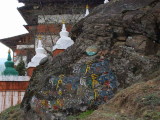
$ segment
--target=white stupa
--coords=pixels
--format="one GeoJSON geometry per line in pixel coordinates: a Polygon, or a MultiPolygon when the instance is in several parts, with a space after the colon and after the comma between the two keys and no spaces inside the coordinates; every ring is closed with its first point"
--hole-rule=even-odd
{"type": "Polygon", "coordinates": [[[90,6],[86,5],[86,10],[85,17],[89,15],[89,7],[90,6]]]}
{"type": "Polygon", "coordinates": [[[110,1],[106,0],[104,2],[104,4],[109,2],[110,1]]]}
{"type": "Polygon", "coordinates": [[[67,36],[69,36],[69,32],[67,30],[66,32],[66,27],[64,22],[63,21],[62,29],[60,33],[60,37],[56,43],[53,47],[52,51],[56,50],[57,49],[63,49],[63,50],[68,48],[69,47],[74,44],[74,41],[69,37],[67,36]]]}
{"type": "Polygon", "coordinates": [[[41,40],[39,40],[38,43],[38,47],[36,49],[36,54],[31,60],[31,62],[29,62],[27,67],[29,68],[30,67],[34,67],[38,66],[40,62],[43,58],[47,57],[46,53],[45,55],[45,50],[42,46],[41,40]]]}

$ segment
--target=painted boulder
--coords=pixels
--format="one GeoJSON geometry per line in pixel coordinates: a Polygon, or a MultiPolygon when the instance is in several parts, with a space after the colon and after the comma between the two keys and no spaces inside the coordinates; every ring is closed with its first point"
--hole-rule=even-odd
{"type": "Polygon", "coordinates": [[[37,112],[42,114],[46,114],[46,111],[50,111],[54,112],[59,111],[64,111],[69,114],[71,113],[71,110],[78,111],[83,111],[89,108],[98,106],[99,105],[106,102],[108,99],[112,98],[114,94],[113,90],[117,88],[117,81],[116,77],[109,67],[109,63],[108,60],[104,60],[100,61],[89,61],[85,63],[77,64],[78,67],[74,67],[73,74],[68,76],[67,75],[51,76],[50,77],[48,83],[42,90],[38,92],[38,94],[32,97],[31,103],[31,107],[37,112]]]}

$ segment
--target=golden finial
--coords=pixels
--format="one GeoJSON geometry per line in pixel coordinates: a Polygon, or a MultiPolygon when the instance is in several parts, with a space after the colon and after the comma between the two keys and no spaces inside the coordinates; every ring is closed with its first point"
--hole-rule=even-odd
{"type": "Polygon", "coordinates": [[[86,5],[86,9],[90,8],[89,7],[89,5],[86,5]]]}
{"type": "Polygon", "coordinates": [[[9,48],[8,53],[10,53],[10,49],[9,48]]]}
{"type": "Polygon", "coordinates": [[[42,40],[42,36],[40,35],[38,35],[38,39],[41,40],[42,40]]]}
{"type": "Polygon", "coordinates": [[[62,20],[62,24],[65,24],[65,22],[66,21],[62,20]]]}

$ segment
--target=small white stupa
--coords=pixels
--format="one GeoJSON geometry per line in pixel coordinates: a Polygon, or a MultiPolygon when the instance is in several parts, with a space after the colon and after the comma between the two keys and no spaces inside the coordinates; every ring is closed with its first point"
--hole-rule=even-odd
{"type": "Polygon", "coordinates": [[[86,5],[86,10],[85,17],[89,15],[89,7],[90,6],[86,5]]]}
{"type": "Polygon", "coordinates": [[[31,62],[29,62],[27,67],[29,68],[30,67],[34,67],[38,66],[40,62],[43,58],[47,57],[46,53],[45,55],[45,50],[42,46],[42,44],[39,36],[38,47],[36,49],[36,54],[31,60],[31,62]]]}
{"type": "Polygon", "coordinates": [[[104,2],[104,4],[109,2],[110,1],[106,0],[104,2]]]}
{"type": "Polygon", "coordinates": [[[67,49],[69,47],[74,44],[74,41],[69,37],[69,33],[70,32],[66,31],[66,27],[64,21],[62,24],[62,29],[60,33],[60,37],[56,43],[53,47],[52,51],[55,51],[56,49],[63,50],[67,49]]]}

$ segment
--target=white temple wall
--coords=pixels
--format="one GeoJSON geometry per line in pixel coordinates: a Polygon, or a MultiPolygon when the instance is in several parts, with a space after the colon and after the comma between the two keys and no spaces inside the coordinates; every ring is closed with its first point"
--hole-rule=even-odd
{"type": "MultiPolygon", "coordinates": [[[[16,81],[20,83],[23,82],[27,82],[31,79],[30,78],[29,76],[0,76],[0,83],[1,81],[0,86],[1,90],[0,91],[0,112],[1,112],[8,108],[12,106],[15,106],[16,104],[20,104],[24,96],[25,92],[25,88],[23,91],[23,89],[19,89],[21,90],[18,89],[19,87],[21,88],[21,86],[16,86],[14,87],[13,86],[17,84],[14,84],[10,83],[9,86],[7,86],[3,83],[13,82],[16,81]],[[12,90],[11,88],[13,87],[15,90],[12,90]],[[16,90],[15,88],[16,87],[16,90]]],[[[24,87],[26,83],[23,83],[18,85],[22,85],[22,88],[24,87]]]]}
{"type": "Polygon", "coordinates": [[[82,14],[72,14],[74,15],[68,14],[63,14],[61,15],[39,15],[38,18],[38,22],[39,24],[43,24],[46,23],[44,24],[49,23],[47,24],[56,23],[62,23],[62,21],[65,21],[65,23],[76,23],[77,22],[85,16],[82,14]]]}
{"type": "Polygon", "coordinates": [[[0,91],[0,112],[1,112],[8,108],[12,106],[14,106],[21,103],[21,102],[24,96],[25,92],[26,91],[0,91]]]}
{"type": "Polygon", "coordinates": [[[0,75],[0,81],[29,81],[30,79],[30,77],[28,76],[11,76],[13,75],[8,76],[0,75]]]}
{"type": "Polygon", "coordinates": [[[34,45],[17,45],[17,49],[23,49],[34,48],[34,45]]]}

